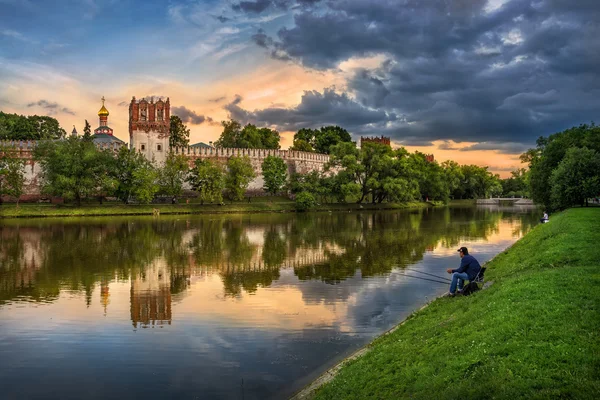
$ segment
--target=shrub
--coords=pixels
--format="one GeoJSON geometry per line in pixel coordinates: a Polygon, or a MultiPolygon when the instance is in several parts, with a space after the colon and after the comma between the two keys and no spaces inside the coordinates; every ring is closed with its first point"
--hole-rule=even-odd
{"type": "Polygon", "coordinates": [[[297,210],[300,211],[306,211],[310,209],[315,207],[317,203],[315,198],[311,193],[307,192],[301,192],[296,196],[295,205],[297,210]]]}

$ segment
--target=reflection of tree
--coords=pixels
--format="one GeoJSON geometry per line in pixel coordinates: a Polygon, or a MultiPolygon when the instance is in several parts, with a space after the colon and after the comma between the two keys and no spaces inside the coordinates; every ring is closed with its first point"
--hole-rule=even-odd
{"type": "Polygon", "coordinates": [[[421,260],[425,252],[438,246],[455,247],[465,240],[480,239],[500,230],[500,220],[514,222],[514,234],[526,232],[538,218],[532,213],[515,214],[513,210],[496,210],[472,207],[416,210],[399,212],[255,215],[181,218],[97,219],[6,223],[0,227],[0,302],[20,297],[38,301],[53,301],[63,289],[85,293],[88,302],[92,301],[92,294],[101,282],[105,291],[113,280],[125,281],[143,276],[153,266],[160,265],[168,282],[168,293],[183,295],[190,286],[191,276],[199,271],[214,271],[222,277],[225,295],[237,295],[244,291],[252,293],[280,278],[280,267],[293,266],[295,274],[302,280],[314,279],[333,284],[359,273],[365,277],[385,274],[395,267],[408,265],[421,260]]]}
{"type": "Polygon", "coordinates": [[[265,240],[262,253],[262,258],[265,266],[270,268],[274,267],[278,267],[282,265],[287,255],[287,247],[284,238],[274,226],[272,226],[265,232],[264,239],[265,240]]]}

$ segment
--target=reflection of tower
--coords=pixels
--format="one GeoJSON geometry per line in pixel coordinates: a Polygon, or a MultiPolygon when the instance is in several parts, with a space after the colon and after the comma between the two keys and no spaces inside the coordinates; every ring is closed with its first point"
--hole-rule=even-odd
{"type": "Polygon", "coordinates": [[[101,282],[101,289],[100,291],[101,303],[104,309],[104,314],[106,317],[107,313],[107,307],[110,302],[109,299],[110,295],[109,290],[109,286],[108,282],[103,279],[101,282]]]}
{"type": "Polygon", "coordinates": [[[161,265],[153,264],[131,279],[131,319],[134,327],[145,327],[157,325],[171,324],[171,302],[170,277],[165,266],[161,265]]]}

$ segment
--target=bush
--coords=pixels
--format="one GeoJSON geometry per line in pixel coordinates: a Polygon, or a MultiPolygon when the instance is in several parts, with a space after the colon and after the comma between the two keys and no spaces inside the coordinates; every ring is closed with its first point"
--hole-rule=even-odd
{"type": "Polygon", "coordinates": [[[310,209],[315,207],[317,203],[315,198],[311,193],[307,192],[301,192],[296,196],[295,205],[297,210],[300,211],[306,211],[310,209]]]}

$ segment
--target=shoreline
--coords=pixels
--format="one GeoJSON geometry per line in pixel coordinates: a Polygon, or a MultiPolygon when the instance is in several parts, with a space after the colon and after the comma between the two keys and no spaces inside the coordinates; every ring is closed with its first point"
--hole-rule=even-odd
{"type": "MultiPolygon", "coordinates": [[[[258,201],[253,203],[237,203],[222,205],[179,204],[173,205],[168,204],[144,205],[85,205],[78,207],[67,205],[37,205],[21,204],[18,209],[15,205],[0,205],[0,219],[24,219],[80,217],[121,216],[138,216],[218,214],[286,213],[297,213],[295,203],[291,201],[258,201]]],[[[369,211],[407,209],[420,209],[443,206],[443,204],[428,202],[409,202],[407,203],[387,203],[379,204],[365,203],[361,204],[351,203],[340,203],[322,204],[304,213],[320,212],[369,211]]]]}
{"type": "Polygon", "coordinates": [[[499,398],[530,398],[543,387],[546,395],[540,398],[585,398],[600,389],[600,382],[594,376],[594,362],[587,355],[598,351],[598,344],[588,336],[600,330],[598,319],[589,317],[594,313],[582,305],[598,300],[598,294],[589,293],[600,283],[598,250],[589,245],[599,239],[594,227],[600,220],[600,210],[577,208],[556,215],[550,224],[539,225],[487,262],[486,284],[490,288],[467,297],[446,298],[441,296],[425,304],[396,325],[327,370],[292,396],[292,400],[309,399],[382,398],[479,398],[494,395],[499,398]],[[561,269],[566,265],[573,269],[573,278],[567,277],[561,269]],[[565,339],[565,324],[571,324],[572,337],[565,339]],[[570,315],[555,309],[557,303],[571,310],[570,315]],[[572,262],[572,252],[579,250],[581,262],[572,262]],[[585,281],[589,288],[579,285],[574,282],[585,281]],[[581,279],[582,272],[592,273],[585,279],[581,279]],[[589,383],[580,386],[582,380],[589,383]]]}

